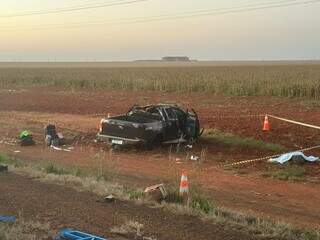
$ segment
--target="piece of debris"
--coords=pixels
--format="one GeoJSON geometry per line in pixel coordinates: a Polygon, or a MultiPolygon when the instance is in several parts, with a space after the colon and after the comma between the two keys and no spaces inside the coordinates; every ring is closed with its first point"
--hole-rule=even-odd
{"type": "Polygon", "coordinates": [[[309,156],[310,157],[305,156],[302,152],[298,151],[294,152],[292,152],[284,154],[276,158],[272,158],[267,161],[272,162],[276,162],[282,164],[287,162],[291,160],[294,160],[299,162],[301,161],[305,161],[314,162],[319,160],[319,157],[309,156]]]}
{"type": "Polygon", "coordinates": [[[158,240],[156,238],[150,237],[143,237],[142,240],[158,240]]]}
{"type": "Polygon", "coordinates": [[[0,139],[0,144],[13,145],[11,146],[16,145],[17,141],[16,139],[2,139],[1,141],[0,139]]]}
{"type": "Polygon", "coordinates": [[[107,239],[82,232],[68,229],[64,229],[66,230],[62,230],[59,235],[56,239],[57,240],[107,240],[107,239]]]}
{"type": "Polygon", "coordinates": [[[109,195],[104,198],[105,202],[111,203],[115,203],[116,201],[116,199],[114,195],[111,194],[109,195]]]}
{"type": "Polygon", "coordinates": [[[0,173],[3,172],[8,172],[8,166],[6,165],[0,165],[0,173]]]}
{"type": "Polygon", "coordinates": [[[20,153],[22,151],[18,150],[15,150],[14,153],[20,153]]]}
{"type": "Polygon", "coordinates": [[[52,145],[50,147],[55,150],[60,151],[72,152],[71,151],[71,149],[67,148],[63,148],[52,145]]]}
{"type": "Polygon", "coordinates": [[[31,133],[31,132],[27,131],[29,130],[25,130],[21,132],[19,138],[21,147],[22,146],[31,146],[35,145],[35,140],[34,142],[33,137],[31,133]]]}
{"type": "Polygon", "coordinates": [[[54,146],[55,145],[51,145],[51,148],[58,151],[62,151],[62,148],[54,146]]]}
{"type": "Polygon", "coordinates": [[[192,149],[193,147],[193,145],[189,144],[185,146],[187,147],[185,148],[192,149]]]}
{"type": "Polygon", "coordinates": [[[12,216],[4,216],[0,215],[0,222],[8,222],[6,223],[15,222],[16,221],[16,217],[12,216]]]}
{"type": "Polygon", "coordinates": [[[200,160],[200,157],[195,155],[191,155],[190,159],[193,161],[197,161],[200,160]]]}
{"type": "Polygon", "coordinates": [[[167,192],[165,188],[163,183],[160,184],[154,185],[146,188],[144,191],[148,197],[155,201],[160,202],[167,197],[167,192]]]}

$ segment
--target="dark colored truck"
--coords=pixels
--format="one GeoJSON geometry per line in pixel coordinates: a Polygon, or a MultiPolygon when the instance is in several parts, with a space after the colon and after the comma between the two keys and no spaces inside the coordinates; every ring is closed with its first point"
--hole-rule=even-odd
{"type": "Polygon", "coordinates": [[[149,146],[160,144],[192,143],[201,135],[199,120],[196,113],[192,108],[191,112],[182,110],[182,109],[175,105],[165,104],[157,104],[159,105],[137,106],[133,106],[126,114],[102,119],[100,125],[100,130],[96,137],[100,140],[107,142],[112,145],[143,144],[149,146]]]}

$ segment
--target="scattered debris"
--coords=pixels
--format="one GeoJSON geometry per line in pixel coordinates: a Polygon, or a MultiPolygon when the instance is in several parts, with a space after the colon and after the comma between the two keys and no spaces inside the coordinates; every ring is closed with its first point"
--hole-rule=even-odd
{"type": "Polygon", "coordinates": [[[180,158],[176,158],[175,160],[177,164],[180,164],[181,163],[181,159],[180,158]]]}
{"type": "Polygon", "coordinates": [[[165,188],[163,183],[155,185],[146,188],[144,191],[147,195],[150,198],[155,201],[161,202],[162,200],[166,198],[167,194],[167,192],[165,188]]]}
{"type": "Polygon", "coordinates": [[[150,237],[143,237],[142,240],[156,240],[156,238],[150,237]]]}
{"type": "Polygon", "coordinates": [[[9,223],[14,222],[16,221],[16,217],[12,216],[4,216],[0,215],[0,222],[5,222],[9,223]]]}
{"type": "Polygon", "coordinates": [[[54,146],[55,145],[51,145],[51,148],[58,151],[62,151],[62,148],[54,146]]]}
{"type": "Polygon", "coordinates": [[[8,166],[6,165],[0,165],[0,173],[3,172],[8,172],[8,166]]]}
{"type": "Polygon", "coordinates": [[[193,161],[197,161],[200,160],[200,157],[195,155],[191,155],[190,159],[193,161]]]}
{"type": "Polygon", "coordinates": [[[0,144],[13,145],[11,146],[16,145],[17,141],[16,139],[2,139],[1,141],[0,139],[0,144]]]}
{"type": "Polygon", "coordinates": [[[187,145],[186,146],[187,149],[192,149],[193,147],[193,145],[189,144],[187,145]]]}
{"type": "Polygon", "coordinates": [[[308,157],[304,155],[301,151],[295,151],[297,152],[292,152],[284,154],[276,158],[272,158],[267,161],[272,162],[277,162],[281,164],[285,163],[291,160],[299,161],[307,161],[311,162],[318,161],[319,159],[319,157],[310,156],[308,157]]]}
{"type": "Polygon", "coordinates": [[[56,239],[57,240],[107,240],[107,239],[82,232],[68,229],[64,229],[66,230],[62,230],[59,235],[56,239]]]}
{"type": "Polygon", "coordinates": [[[74,149],[72,147],[64,148],[59,147],[52,145],[51,144],[51,148],[58,151],[62,151],[71,152],[71,149],[74,149]]]}
{"type": "Polygon", "coordinates": [[[115,203],[116,201],[116,199],[114,195],[111,194],[109,195],[104,198],[105,202],[110,203],[115,203]]]}
{"type": "Polygon", "coordinates": [[[19,138],[21,147],[22,146],[31,146],[35,145],[35,140],[34,142],[33,137],[31,133],[32,132],[30,132],[26,130],[25,130],[21,132],[19,138]]]}

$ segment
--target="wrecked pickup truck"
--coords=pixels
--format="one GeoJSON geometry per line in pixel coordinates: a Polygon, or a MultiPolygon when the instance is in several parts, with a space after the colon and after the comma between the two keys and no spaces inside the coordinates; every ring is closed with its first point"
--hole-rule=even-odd
{"type": "Polygon", "coordinates": [[[192,108],[191,112],[183,110],[176,105],[162,104],[157,105],[139,106],[133,106],[126,114],[107,118],[101,120],[99,133],[97,134],[97,138],[112,145],[142,144],[150,147],[157,144],[193,143],[201,134],[199,120],[196,113],[192,108]]]}

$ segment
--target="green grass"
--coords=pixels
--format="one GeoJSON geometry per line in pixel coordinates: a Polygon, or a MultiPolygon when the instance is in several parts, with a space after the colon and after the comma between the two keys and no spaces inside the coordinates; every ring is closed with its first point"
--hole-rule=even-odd
{"type": "Polygon", "coordinates": [[[79,68],[75,67],[36,67],[18,68],[2,67],[0,73],[0,88],[28,87],[29,86],[52,86],[64,88],[71,90],[108,90],[112,89],[117,90],[121,89],[135,91],[144,90],[157,91],[184,92],[206,92],[214,94],[221,94],[233,96],[271,96],[297,98],[305,98],[311,100],[320,100],[320,64],[299,64],[297,65],[281,65],[249,66],[205,66],[179,67],[175,66],[167,67],[86,67],[79,68]]]}
{"type": "Polygon", "coordinates": [[[183,197],[180,196],[178,191],[175,189],[169,189],[168,191],[167,189],[167,194],[168,194],[166,198],[165,197],[165,202],[170,203],[182,204],[183,202],[183,197]]]}
{"type": "Polygon", "coordinates": [[[51,174],[62,175],[70,174],[70,171],[67,171],[65,168],[57,166],[57,165],[52,162],[49,162],[45,167],[44,165],[44,169],[45,173],[51,174]]]}
{"type": "Polygon", "coordinates": [[[224,133],[217,130],[211,129],[209,129],[204,132],[203,137],[205,140],[212,141],[219,144],[232,147],[244,148],[257,149],[266,150],[274,152],[281,152],[285,151],[285,148],[279,144],[269,143],[251,138],[245,138],[234,135],[230,133],[224,133]]]}
{"type": "Polygon", "coordinates": [[[193,194],[191,198],[190,206],[191,208],[199,210],[206,214],[212,213],[211,212],[215,209],[211,202],[206,198],[200,194],[198,192],[197,194],[193,194]]]}
{"type": "Polygon", "coordinates": [[[53,239],[57,234],[58,233],[52,231],[49,226],[49,224],[45,224],[37,222],[30,221],[26,221],[20,216],[15,223],[1,223],[0,221],[0,240],[25,240],[46,239],[53,239]]]}
{"type": "Polygon", "coordinates": [[[23,161],[20,160],[15,158],[10,157],[4,154],[0,154],[0,164],[11,165],[15,167],[22,167],[24,165],[23,161]]]}
{"type": "Polygon", "coordinates": [[[282,169],[273,171],[270,173],[271,177],[281,180],[304,181],[302,180],[305,180],[306,169],[305,168],[301,166],[289,165],[284,165],[282,169]]]}
{"type": "Polygon", "coordinates": [[[129,187],[124,187],[124,189],[123,189],[125,194],[128,195],[130,200],[142,199],[143,198],[145,194],[143,193],[145,192],[140,189],[129,187]]]}

